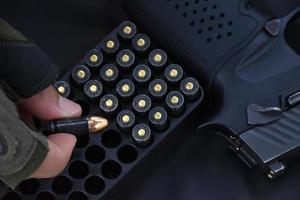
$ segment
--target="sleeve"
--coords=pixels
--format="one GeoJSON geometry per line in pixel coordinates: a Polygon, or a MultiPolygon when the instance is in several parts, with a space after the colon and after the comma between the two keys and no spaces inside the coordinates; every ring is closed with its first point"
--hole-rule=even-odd
{"type": "Polygon", "coordinates": [[[20,120],[16,110],[15,106],[6,96],[2,90],[0,90],[0,183],[0,197],[7,189],[7,187],[14,189],[20,182],[28,177],[40,166],[47,154],[48,150],[47,141],[46,137],[40,134],[33,131],[24,124],[24,122],[20,120]]]}
{"type": "Polygon", "coordinates": [[[20,33],[10,26],[4,20],[0,19],[0,108],[0,199],[9,188],[13,189],[23,180],[31,175],[40,165],[46,157],[48,150],[48,146],[46,137],[33,131],[29,128],[20,120],[14,104],[7,97],[15,101],[19,98],[28,98],[41,91],[54,82],[57,76],[57,69],[43,52],[32,42],[26,38],[20,33]]]}

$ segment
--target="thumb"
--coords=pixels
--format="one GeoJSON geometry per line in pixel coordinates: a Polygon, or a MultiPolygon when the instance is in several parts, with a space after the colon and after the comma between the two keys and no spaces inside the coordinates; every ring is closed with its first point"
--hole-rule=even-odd
{"type": "Polygon", "coordinates": [[[76,138],[72,135],[60,133],[61,134],[57,134],[49,136],[48,139],[49,151],[45,159],[41,165],[30,177],[31,178],[50,178],[55,176],[62,172],[69,161],[74,147],[76,142],[76,138]]]}
{"type": "Polygon", "coordinates": [[[45,120],[49,120],[61,118],[75,117],[80,116],[82,111],[80,105],[79,105],[74,102],[59,95],[57,91],[52,87],[54,86],[49,86],[49,87],[32,97],[28,99],[24,99],[20,101],[18,106],[21,111],[31,115],[37,118],[45,120]]]}

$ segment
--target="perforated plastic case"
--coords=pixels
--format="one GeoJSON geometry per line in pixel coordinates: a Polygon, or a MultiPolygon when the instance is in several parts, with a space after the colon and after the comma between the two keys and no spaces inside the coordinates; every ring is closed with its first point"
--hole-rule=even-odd
{"type": "MultiPolygon", "coordinates": [[[[158,156],[160,150],[166,148],[177,136],[173,135],[172,130],[185,120],[194,109],[199,106],[203,99],[204,92],[200,85],[198,98],[191,101],[186,99],[183,113],[178,116],[168,115],[169,121],[167,129],[162,132],[155,132],[152,128],[152,143],[148,146],[141,148],[136,145],[132,140],[131,133],[127,133],[120,130],[116,123],[116,115],[109,117],[109,126],[99,134],[95,135],[89,135],[79,138],[70,162],[64,171],[57,177],[47,180],[38,180],[34,179],[23,182],[18,188],[16,192],[9,192],[3,200],[34,199],[39,200],[66,199],[70,200],[101,199],[116,199],[122,189],[126,184],[130,184],[132,179],[140,172],[153,157],[158,156]]],[[[70,84],[70,98],[82,105],[83,111],[83,115],[101,115],[99,100],[95,101],[88,99],[84,92],[84,88],[74,84],[70,70],[62,79],[70,84]]],[[[126,102],[118,97],[116,90],[116,84],[105,84],[99,74],[101,67],[108,63],[119,65],[116,61],[116,54],[110,55],[103,53],[104,57],[104,61],[100,67],[90,67],[90,80],[99,80],[103,85],[104,92],[101,96],[108,94],[112,94],[119,98],[119,106],[118,112],[125,110],[130,110],[135,113],[132,107],[132,100],[126,102]]],[[[149,53],[136,53],[131,44],[131,39],[127,40],[122,39],[118,34],[118,28],[109,35],[109,37],[119,38],[120,44],[119,52],[123,49],[128,49],[135,52],[136,61],[134,66],[141,64],[149,64],[148,57],[149,53]]],[[[148,84],[144,85],[135,84],[136,90],[134,97],[140,94],[149,94],[148,89],[148,84]]],[[[126,79],[133,80],[132,74],[133,68],[125,73],[119,66],[119,80],[126,79]]],[[[159,78],[164,79],[164,70],[158,71],[152,68],[152,80],[159,78]]],[[[148,115],[143,116],[136,114],[136,124],[141,123],[149,124],[148,115]]],[[[151,97],[152,108],[157,106],[166,107],[164,102],[151,97]]],[[[193,74],[191,69],[187,66],[182,66],[184,70],[183,78],[193,74]]],[[[168,92],[175,91],[180,91],[180,84],[176,85],[168,85],[168,92]]],[[[159,47],[152,41],[150,51],[159,47]]],[[[102,42],[94,48],[101,50],[104,44],[102,42]]],[[[86,65],[84,58],[78,65],[86,65]]],[[[172,60],[168,58],[167,64],[173,64],[172,60]]]]}

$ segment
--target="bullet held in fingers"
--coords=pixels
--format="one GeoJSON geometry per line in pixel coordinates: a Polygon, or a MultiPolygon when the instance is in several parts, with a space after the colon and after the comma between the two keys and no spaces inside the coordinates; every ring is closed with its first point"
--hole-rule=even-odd
{"type": "Polygon", "coordinates": [[[102,117],[96,116],[91,116],[89,117],[84,117],[68,119],[62,119],[50,121],[41,124],[40,131],[46,135],[49,135],[63,132],[72,134],[76,136],[87,135],[85,134],[92,133],[97,133],[104,129],[108,126],[108,120],[102,117]]]}

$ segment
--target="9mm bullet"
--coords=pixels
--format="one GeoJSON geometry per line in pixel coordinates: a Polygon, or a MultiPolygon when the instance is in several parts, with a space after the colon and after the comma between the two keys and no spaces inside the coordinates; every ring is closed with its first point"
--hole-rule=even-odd
{"type": "Polygon", "coordinates": [[[151,99],[146,95],[142,94],[137,96],[136,96],[133,101],[132,104],[133,108],[136,112],[137,114],[141,116],[145,116],[151,108],[152,104],[151,99]]]}
{"type": "Polygon", "coordinates": [[[94,49],[90,51],[85,54],[84,58],[85,62],[87,65],[88,66],[92,68],[99,68],[100,66],[103,62],[103,55],[99,50],[95,49],[94,49]]]}
{"type": "Polygon", "coordinates": [[[38,126],[39,131],[46,135],[50,135],[56,133],[67,132],[74,135],[78,137],[84,136],[90,133],[95,134],[106,128],[108,125],[108,120],[104,118],[97,116],[90,116],[88,117],[72,118],[53,120],[54,121],[43,122],[38,126]]]}
{"type": "Polygon", "coordinates": [[[184,97],[180,92],[176,91],[173,91],[169,93],[166,98],[166,102],[165,102],[167,107],[170,114],[174,116],[178,116],[182,114],[184,110],[185,106],[185,102],[184,97]]]}
{"type": "Polygon", "coordinates": [[[135,92],[135,86],[133,82],[131,80],[127,79],[122,79],[124,80],[119,81],[116,88],[116,91],[118,95],[123,101],[127,102],[132,99],[133,96],[135,92]]]}
{"type": "Polygon", "coordinates": [[[135,62],[135,57],[134,53],[130,50],[129,49],[126,49],[119,51],[116,58],[118,65],[122,68],[124,72],[129,72],[130,70],[133,66],[135,62]]]}
{"type": "Polygon", "coordinates": [[[195,78],[191,77],[187,77],[181,81],[180,88],[181,91],[189,101],[194,101],[198,98],[204,93],[202,88],[199,83],[195,78]]]}
{"type": "Polygon", "coordinates": [[[135,24],[134,23],[129,21],[127,21],[123,22],[119,27],[118,30],[118,34],[120,38],[126,41],[126,40],[130,40],[135,36],[137,32],[137,28],[135,24]]]}
{"type": "Polygon", "coordinates": [[[120,47],[120,43],[118,39],[114,36],[109,36],[107,37],[103,40],[103,44],[102,49],[105,54],[109,56],[112,55],[113,55],[118,51],[120,47]]]}
{"type": "Polygon", "coordinates": [[[119,128],[121,130],[127,133],[128,132],[130,132],[136,121],[135,116],[133,112],[129,110],[124,110],[120,112],[117,117],[117,125],[119,128]]]}
{"type": "Polygon", "coordinates": [[[137,66],[136,66],[133,71],[133,78],[138,85],[144,85],[148,83],[150,81],[152,74],[151,69],[146,65],[142,64],[137,66]]]}
{"type": "Polygon", "coordinates": [[[157,71],[162,71],[164,67],[167,63],[168,59],[168,57],[165,51],[164,51],[160,49],[156,49],[150,52],[148,60],[153,69],[157,71]]]}
{"type": "Polygon", "coordinates": [[[79,86],[83,84],[89,80],[91,75],[89,68],[85,67],[87,66],[81,65],[79,65],[75,67],[72,72],[72,79],[75,83],[75,84],[79,86]]]}
{"type": "Polygon", "coordinates": [[[84,94],[91,100],[97,100],[102,95],[103,91],[103,87],[101,83],[97,80],[91,80],[87,82],[86,82],[84,86],[84,94]]]}
{"type": "Polygon", "coordinates": [[[119,102],[117,98],[113,95],[112,94],[108,94],[104,96],[100,99],[100,109],[104,115],[108,117],[112,117],[116,114],[119,107],[119,102]]]}
{"type": "Polygon", "coordinates": [[[69,98],[71,93],[71,91],[69,83],[65,81],[59,81],[55,83],[54,86],[59,94],[64,97],[67,98],[69,98]]]}
{"type": "Polygon", "coordinates": [[[168,66],[165,70],[164,75],[167,82],[168,82],[174,86],[179,84],[179,83],[183,77],[183,71],[182,67],[176,64],[172,64],[168,66]]]}
{"type": "Polygon", "coordinates": [[[100,71],[100,76],[103,81],[109,86],[113,86],[117,81],[119,77],[119,71],[117,67],[113,64],[107,64],[103,66],[100,71]]]}
{"type": "Polygon", "coordinates": [[[161,79],[156,79],[152,81],[151,81],[149,85],[148,89],[150,96],[157,100],[162,100],[166,94],[168,89],[168,87],[165,81],[161,79]]]}
{"type": "Polygon", "coordinates": [[[134,144],[139,147],[144,148],[148,146],[152,143],[152,134],[151,130],[149,126],[143,123],[142,123],[135,126],[132,131],[132,136],[134,144]]]}
{"type": "Polygon", "coordinates": [[[149,112],[149,116],[148,118],[151,126],[153,130],[158,131],[156,132],[161,132],[165,130],[168,126],[168,115],[166,111],[163,107],[156,107],[150,110],[152,111],[149,112]]]}
{"type": "Polygon", "coordinates": [[[138,34],[133,38],[132,42],[132,46],[137,53],[141,55],[142,55],[148,52],[150,48],[151,44],[151,41],[149,37],[145,34],[138,34]]]}

